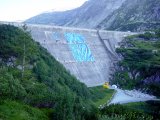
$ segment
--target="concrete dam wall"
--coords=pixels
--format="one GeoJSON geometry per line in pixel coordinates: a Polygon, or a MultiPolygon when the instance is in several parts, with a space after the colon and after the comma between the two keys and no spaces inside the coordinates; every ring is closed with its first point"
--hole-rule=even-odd
{"type": "Polygon", "coordinates": [[[93,86],[102,85],[105,81],[109,81],[109,77],[112,72],[113,63],[118,60],[118,56],[115,52],[116,47],[118,47],[118,44],[125,36],[130,35],[135,33],[126,32],[108,31],[101,31],[86,29],[81,29],[62,27],[51,26],[37,25],[27,25],[29,29],[31,32],[33,39],[40,43],[43,47],[47,49],[58,61],[64,65],[66,69],[70,71],[70,73],[77,77],[81,82],[85,83],[89,87],[93,86]]]}
{"type": "MultiPolygon", "coordinates": [[[[124,37],[129,35],[136,34],[134,33],[129,32],[107,31],[101,31],[89,29],[81,29],[75,28],[59,27],[55,26],[39,25],[27,24],[28,29],[31,31],[31,34],[34,40],[40,43],[43,47],[47,49],[49,53],[55,57],[60,63],[64,65],[66,69],[70,71],[71,74],[77,77],[81,82],[85,83],[88,87],[101,85],[105,83],[103,82],[109,81],[110,75],[112,72],[113,74],[113,68],[112,70],[113,65],[119,58],[115,51],[115,50],[118,46],[118,43],[121,42],[124,37]]],[[[24,24],[20,24],[12,23],[13,25],[17,26],[21,26],[24,24]]]]}

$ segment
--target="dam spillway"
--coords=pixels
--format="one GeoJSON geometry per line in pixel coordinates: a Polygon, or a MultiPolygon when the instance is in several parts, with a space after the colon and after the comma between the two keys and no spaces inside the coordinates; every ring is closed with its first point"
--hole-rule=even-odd
{"type": "MultiPolygon", "coordinates": [[[[115,51],[115,49],[119,46],[119,42],[121,42],[125,36],[136,34],[136,33],[127,32],[111,31],[98,30],[88,29],[81,29],[77,28],[61,27],[57,26],[41,25],[27,24],[28,29],[30,32],[34,40],[40,43],[43,47],[47,49],[50,54],[54,56],[54,58],[62,64],[63,64],[66,69],[79,80],[84,83],[89,87],[96,86],[104,84],[104,82],[109,81],[110,75],[113,71],[113,64],[119,60],[119,58],[115,51]]],[[[16,26],[20,27],[24,24],[11,23],[16,26]]]]}

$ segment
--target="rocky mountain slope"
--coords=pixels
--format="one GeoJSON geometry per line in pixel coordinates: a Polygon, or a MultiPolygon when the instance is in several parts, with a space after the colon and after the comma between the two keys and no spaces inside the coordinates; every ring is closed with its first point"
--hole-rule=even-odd
{"type": "Polygon", "coordinates": [[[149,32],[145,32],[144,34],[135,35],[126,37],[121,43],[120,48],[115,49],[119,55],[123,57],[123,59],[119,62],[117,64],[114,68],[116,69],[112,79],[112,84],[118,84],[121,88],[126,89],[140,89],[151,94],[156,96],[160,96],[159,89],[160,91],[160,79],[159,81],[160,75],[160,30],[156,30],[156,31],[149,32]]]}
{"type": "Polygon", "coordinates": [[[86,2],[80,7],[75,9],[62,12],[54,12],[44,13],[29,19],[25,22],[29,23],[44,24],[58,25],[63,26],[73,26],[87,28],[94,28],[100,23],[109,15],[114,11],[118,9],[122,4],[125,0],[90,0],[86,2]]]}
{"type": "Polygon", "coordinates": [[[143,31],[149,29],[153,29],[160,28],[160,0],[140,0],[142,1],[136,0],[128,0],[124,2],[124,3],[119,9],[115,11],[111,14],[103,21],[99,24],[99,28],[104,29],[117,30],[121,30],[126,31],[124,30],[135,31],[143,31]]]}
{"type": "Polygon", "coordinates": [[[62,12],[54,12],[44,13],[34,17],[27,20],[26,21],[27,23],[46,24],[64,26],[80,27],[85,28],[95,28],[112,30],[133,31],[142,31],[150,29],[155,29],[160,28],[160,1],[158,0],[140,0],[142,1],[136,0],[90,0],[86,2],[82,5],[82,6],[76,9],[71,10],[62,12]]]}

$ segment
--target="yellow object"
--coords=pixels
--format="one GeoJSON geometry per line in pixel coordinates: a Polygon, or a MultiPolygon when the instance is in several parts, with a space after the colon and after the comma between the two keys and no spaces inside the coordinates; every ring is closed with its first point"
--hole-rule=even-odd
{"type": "Polygon", "coordinates": [[[103,88],[108,89],[109,87],[109,82],[105,82],[105,85],[104,83],[103,88]]]}

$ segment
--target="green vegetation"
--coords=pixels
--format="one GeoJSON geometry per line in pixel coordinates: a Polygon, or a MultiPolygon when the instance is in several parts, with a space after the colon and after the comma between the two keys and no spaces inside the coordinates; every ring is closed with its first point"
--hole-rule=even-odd
{"type": "Polygon", "coordinates": [[[160,101],[148,101],[144,102],[129,103],[121,105],[118,104],[106,106],[99,111],[100,116],[100,120],[159,120],[160,118],[160,101]]]}
{"type": "Polygon", "coordinates": [[[107,106],[100,111],[101,117],[102,115],[102,120],[119,120],[117,119],[124,120],[153,120],[153,117],[152,116],[140,111],[132,109],[128,107],[121,105],[120,105],[116,104],[118,105],[113,105],[107,106]]]}
{"type": "Polygon", "coordinates": [[[97,86],[99,87],[94,87],[90,88],[90,90],[93,96],[92,99],[96,106],[99,107],[101,105],[105,105],[112,97],[115,91],[116,90],[110,89],[106,89],[101,86],[97,86]]]}
{"type": "Polygon", "coordinates": [[[134,103],[135,102],[131,103],[123,104],[123,105],[136,110],[137,109],[141,111],[148,112],[149,111],[153,111],[150,109],[150,105],[149,107],[148,104],[145,102],[136,102],[134,103]]]}
{"type": "MultiPolygon", "coordinates": [[[[33,107],[44,108],[50,108],[54,111],[52,114],[51,118],[55,120],[67,120],[74,119],[78,120],[87,119],[96,119],[96,109],[91,99],[91,94],[89,90],[85,85],[81,83],[73,76],[71,76],[69,72],[58,62],[43,48],[37,43],[33,41],[31,37],[27,31],[25,26],[21,29],[13,26],[7,25],[0,25],[0,75],[0,100],[5,100],[7,99],[11,101],[18,101],[24,104],[29,105],[33,107]]],[[[8,112],[6,112],[5,116],[10,116],[8,112]]],[[[6,109],[10,109],[9,105],[6,109]]],[[[3,107],[3,101],[1,105],[3,107]]],[[[4,101],[4,107],[6,104],[4,101]]],[[[18,112],[14,114],[18,114],[18,112]]]]}
{"type": "Polygon", "coordinates": [[[105,115],[107,116],[104,115],[103,117],[98,120],[126,120],[124,116],[116,116],[118,115],[110,116],[105,115]]]}
{"type": "Polygon", "coordinates": [[[160,70],[160,30],[158,30],[154,32],[147,32],[143,34],[136,35],[127,37],[126,38],[121,45],[121,47],[117,49],[117,53],[119,53],[123,58],[123,60],[119,62],[116,68],[117,68],[117,70],[113,76],[112,81],[114,84],[118,84],[121,87],[125,89],[132,89],[137,88],[146,89],[148,92],[157,96],[160,96],[159,92],[158,92],[160,89],[160,81],[153,82],[155,78],[159,76],[160,70]],[[143,81],[148,78],[150,80],[143,81]]]}
{"type": "Polygon", "coordinates": [[[13,101],[7,100],[3,101],[0,101],[0,118],[3,120],[48,120],[48,118],[46,114],[42,111],[36,108],[33,108],[27,105],[13,101]]]}
{"type": "Polygon", "coordinates": [[[154,120],[159,120],[160,118],[160,101],[146,101],[148,102],[143,102],[129,103],[123,105],[127,107],[128,107],[128,108],[136,110],[147,113],[148,114],[152,115],[154,120]]]}

